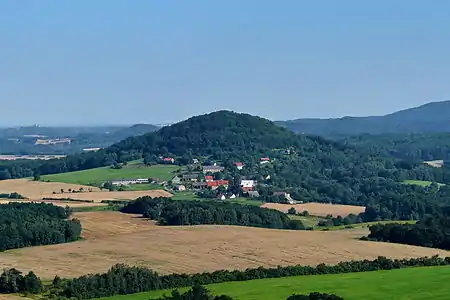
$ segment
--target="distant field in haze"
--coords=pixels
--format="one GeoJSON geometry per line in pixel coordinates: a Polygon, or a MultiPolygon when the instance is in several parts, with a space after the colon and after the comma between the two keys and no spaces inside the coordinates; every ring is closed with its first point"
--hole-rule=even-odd
{"type": "MultiPolygon", "coordinates": [[[[346,300],[423,300],[427,299],[440,300],[449,299],[449,292],[448,283],[450,279],[450,267],[426,267],[370,272],[292,277],[221,283],[206,286],[216,295],[226,294],[237,300],[283,300],[294,293],[306,294],[312,292],[320,292],[333,293],[342,297],[346,300]]],[[[148,300],[170,293],[170,291],[155,291],[146,293],[100,298],[104,300],[148,300]]]]}
{"type": "Polygon", "coordinates": [[[79,171],[42,176],[41,180],[47,181],[68,183],[90,185],[95,185],[97,186],[107,181],[122,179],[147,178],[158,178],[162,180],[169,180],[174,176],[173,172],[181,167],[177,166],[171,165],[162,165],[146,166],[142,164],[129,164],[120,169],[114,169],[110,167],[105,167],[79,171]]]}

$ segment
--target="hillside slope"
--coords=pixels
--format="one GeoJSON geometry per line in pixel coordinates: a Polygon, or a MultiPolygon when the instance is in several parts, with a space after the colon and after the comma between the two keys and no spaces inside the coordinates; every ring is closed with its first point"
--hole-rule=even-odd
{"type": "Polygon", "coordinates": [[[231,186],[238,186],[242,175],[264,182],[263,176],[270,175],[270,179],[258,190],[263,197],[271,195],[273,191],[282,190],[289,191],[294,198],[303,201],[327,202],[368,206],[367,220],[382,219],[415,219],[426,213],[437,212],[437,203],[445,204],[450,197],[446,197],[450,190],[444,187],[434,191],[415,186],[398,184],[405,179],[437,181],[445,183],[447,170],[427,167],[420,163],[414,164],[399,162],[392,158],[378,156],[369,151],[306,135],[297,135],[264,119],[246,114],[240,114],[228,111],[220,111],[204,115],[193,117],[187,120],[145,135],[129,138],[98,152],[71,156],[64,159],[45,162],[36,162],[20,165],[7,165],[5,172],[9,172],[10,177],[19,177],[30,176],[35,172],[42,174],[50,174],[94,168],[144,157],[146,161],[158,160],[159,155],[175,157],[177,163],[182,164],[190,163],[192,158],[208,158],[219,162],[226,168],[223,177],[231,181],[231,186]],[[237,160],[245,163],[245,169],[239,172],[232,166],[237,160]],[[264,165],[259,164],[260,157],[270,157],[271,163],[264,165]],[[284,151],[288,148],[293,150],[289,155],[284,151]]]}
{"type": "Polygon", "coordinates": [[[429,103],[418,107],[402,110],[394,113],[382,116],[356,117],[347,117],[331,119],[301,119],[285,121],[276,121],[278,125],[285,127],[295,132],[309,134],[324,136],[353,135],[364,134],[403,133],[435,133],[450,132],[450,101],[443,101],[429,103]]]}

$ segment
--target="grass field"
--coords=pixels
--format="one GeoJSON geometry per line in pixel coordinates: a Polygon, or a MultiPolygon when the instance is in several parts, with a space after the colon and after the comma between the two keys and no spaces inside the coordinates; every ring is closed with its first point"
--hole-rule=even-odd
{"type": "Polygon", "coordinates": [[[138,163],[131,163],[120,169],[113,169],[110,167],[105,167],[73,172],[42,176],[41,180],[45,181],[70,183],[75,184],[93,185],[98,186],[106,181],[119,179],[138,178],[148,178],[152,177],[161,179],[162,180],[169,180],[174,176],[173,172],[180,168],[179,166],[169,165],[162,165],[148,166],[138,163]]]}
{"type": "MultiPolygon", "coordinates": [[[[402,182],[405,184],[409,184],[422,186],[424,187],[429,186],[433,183],[431,181],[427,181],[413,180],[406,180],[402,182]]],[[[436,184],[439,186],[443,186],[446,184],[438,183],[436,184]]]]}
{"type": "MultiPolygon", "coordinates": [[[[207,286],[215,295],[226,294],[237,300],[283,300],[294,293],[326,292],[333,293],[342,297],[346,300],[423,300],[427,299],[440,300],[449,299],[449,292],[448,283],[450,279],[450,267],[427,267],[371,272],[326,275],[306,276],[256,280],[240,282],[234,282],[215,284],[207,286]]],[[[146,300],[170,293],[170,291],[156,291],[131,295],[100,298],[104,300],[146,300]]]]}
{"type": "Polygon", "coordinates": [[[82,222],[84,240],[70,243],[26,248],[7,251],[0,253],[1,268],[13,267],[25,272],[32,270],[44,280],[52,280],[57,273],[60,277],[72,277],[90,273],[104,272],[116,263],[124,263],[149,267],[163,274],[172,273],[213,271],[221,269],[244,269],[250,267],[288,265],[315,265],[321,263],[333,264],[348,260],[374,259],[380,255],[395,258],[432,256],[436,254],[448,256],[449,252],[435,249],[396,244],[364,241],[357,240],[368,233],[367,228],[335,231],[294,231],[232,226],[157,226],[152,222],[137,216],[108,211],[78,212],[73,215],[82,222]]]}

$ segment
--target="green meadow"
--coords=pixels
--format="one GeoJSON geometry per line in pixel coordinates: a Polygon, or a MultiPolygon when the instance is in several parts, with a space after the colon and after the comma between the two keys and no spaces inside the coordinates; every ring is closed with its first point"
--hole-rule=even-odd
{"type": "MultiPolygon", "coordinates": [[[[406,180],[402,182],[405,184],[409,184],[422,186],[424,187],[429,186],[434,182],[429,181],[413,180],[406,180]]],[[[438,186],[442,186],[446,184],[438,183],[437,184],[438,186]]]]}
{"type": "MultiPolygon", "coordinates": [[[[450,266],[443,267],[427,267],[400,269],[384,271],[326,275],[305,276],[255,280],[238,282],[230,282],[206,286],[216,295],[226,294],[237,300],[283,300],[294,293],[306,294],[312,292],[322,292],[333,293],[342,297],[346,300],[448,300],[450,289],[447,284],[450,280],[450,266]]],[[[100,298],[106,300],[148,300],[170,293],[170,291],[155,291],[146,293],[100,298]]]]}
{"type": "MultiPolygon", "coordinates": [[[[138,163],[131,163],[119,169],[114,169],[110,167],[104,167],[80,171],[49,175],[41,176],[41,180],[45,181],[70,183],[74,184],[91,185],[98,186],[107,181],[132,178],[152,178],[150,177],[158,178],[165,181],[169,180],[174,176],[173,172],[179,169],[179,166],[169,165],[160,165],[148,166],[138,163]]],[[[140,188],[139,186],[134,188],[140,188]]]]}

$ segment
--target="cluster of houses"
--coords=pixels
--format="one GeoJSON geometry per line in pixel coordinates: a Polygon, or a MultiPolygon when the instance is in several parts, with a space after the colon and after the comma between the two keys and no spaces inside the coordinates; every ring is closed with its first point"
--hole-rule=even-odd
{"type": "MultiPolygon", "coordinates": [[[[222,187],[224,191],[228,190],[230,184],[229,180],[219,179],[216,174],[224,171],[225,167],[217,165],[217,163],[212,163],[209,165],[201,166],[199,172],[180,174],[173,177],[169,183],[172,188],[177,191],[195,190],[198,191],[209,189],[214,191],[222,187]]],[[[239,184],[242,192],[252,198],[259,198],[260,196],[256,188],[258,184],[258,180],[246,179],[242,179],[239,184]]],[[[137,178],[135,179],[125,179],[115,180],[111,182],[113,186],[125,186],[134,184],[155,183],[160,182],[150,178],[137,178]]],[[[282,197],[290,204],[294,204],[297,202],[292,199],[289,193],[283,192],[276,192],[272,195],[276,197],[282,197]]],[[[222,200],[236,198],[236,194],[232,193],[219,193],[216,197],[222,200]]],[[[159,158],[162,162],[171,164],[175,163],[175,159],[171,157],[166,157],[160,156],[159,158]]],[[[262,165],[272,162],[269,157],[262,157],[259,162],[262,165]]],[[[238,170],[242,170],[245,166],[245,164],[241,162],[235,162],[234,165],[238,170]]],[[[198,159],[193,159],[194,164],[199,163],[198,159]]],[[[270,174],[265,177],[266,180],[270,179],[270,174]]]]}

